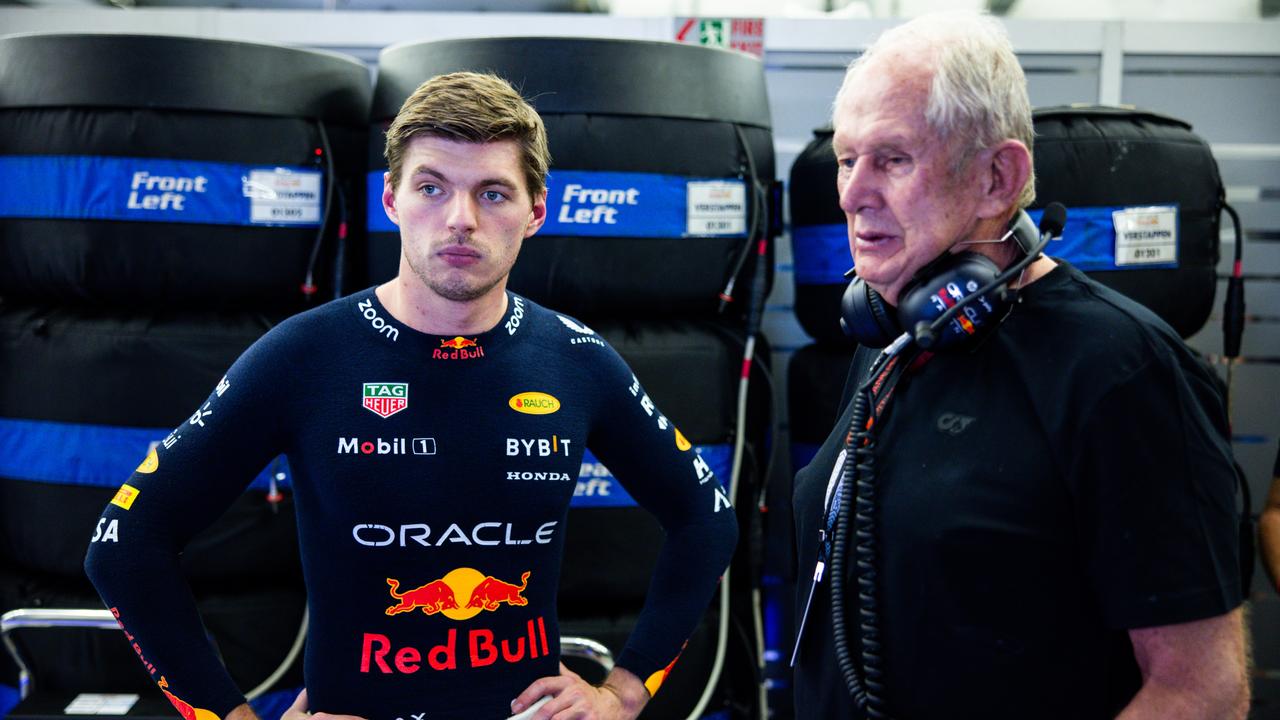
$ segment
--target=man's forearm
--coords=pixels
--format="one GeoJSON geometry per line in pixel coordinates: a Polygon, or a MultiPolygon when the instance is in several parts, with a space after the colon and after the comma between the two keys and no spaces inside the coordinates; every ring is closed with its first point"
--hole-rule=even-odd
{"type": "Polygon", "coordinates": [[[1244,720],[1249,708],[1248,649],[1243,606],[1222,615],[1177,624],[1130,630],[1129,635],[1143,680],[1141,689],[1116,720],[1244,720]]]}
{"type": "Polygon", "coordinates": [[[650,698],[649,693],[642,680],[632,672],[620,667],[614,667],[601,686],[617,695],[623,709],[634,717],[638,715],[650,698]]]}
{"type": "Polygon", "coordinates": [[[1243,720],[1247,714],[1249,703],[1248,686],[1242,683],[1210,695],[1178,688],[1148,683],[1137,694],[1116,720],[1243,720]]]}
{"type": "Polygon", "coordinates": [[[233,709],[224,720],[260,720],[252,709],[249,704],[245,703],[233,709]]]}
{"type": "Polygon", "coordinates": [[[155,534],[147,535],[145,526],[135,522],[127,539],[122,537],[118,544],[92,544],[85,561],[86,573],[119,623],[126,639],[151,677],[179,711],[188,716],[225,718],[245,700],[208,638],[189,588],[181,574],[178,556],[166,547],[168,539],[155,534]]]}

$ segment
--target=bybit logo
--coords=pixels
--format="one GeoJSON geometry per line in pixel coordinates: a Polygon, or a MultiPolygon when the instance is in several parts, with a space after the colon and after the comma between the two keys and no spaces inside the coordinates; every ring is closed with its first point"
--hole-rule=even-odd
{"type": "Polygon", "coordinates": [[[549,438],[506,438],[506,456],[511,457],[521,456],[532,457],[569,456],[571,440],[554,435],[549,438]]]}

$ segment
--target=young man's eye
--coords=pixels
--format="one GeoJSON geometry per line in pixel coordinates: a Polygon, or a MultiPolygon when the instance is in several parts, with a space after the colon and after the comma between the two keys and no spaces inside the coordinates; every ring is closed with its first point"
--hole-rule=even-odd
{"type": "Polygon", "coordinates": [[[421,194],[429,196],[438,194],[441,190],[437,186],[430,184],[426,184],[421,186],[419,190],[421,194]]]}
{"type": "Polygon", "coordinates": [[[482,197],[489,202],[500,202],[506,199],[505,195],[498,191],[492,190],[482,192],[482,197]]]}

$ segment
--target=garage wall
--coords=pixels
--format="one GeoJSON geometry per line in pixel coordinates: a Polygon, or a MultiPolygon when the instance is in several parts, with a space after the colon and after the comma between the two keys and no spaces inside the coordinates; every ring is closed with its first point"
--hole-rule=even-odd
{"type": "MultiPolygon", "coordinates": [[[[1083,102],[1128,103],[1188,120],[1211,144],[1244,229],[1247,315],[1243,356],[1233,370],[1235,451],[1249,478],[1257,508],[1265,498],[1280,435],[1280,120],[1280,22],[1226,23],[1009,21],[1007,26],[1027,72],[1032,103],[1039,106],[1083,102]]],[[[374,67],[380,48],[401,41],[492,35],[570,35],[662,40],[672,37],[674,19],[600,16],[217,10],[77,10],[0,8],[0,27],[7,32],[55,31],[155,32],[300,45],[352,54],[374,67]]],[[[813,128],[825,123],[845,65],[890,22],[869,20],[769,19],[765,27],[765,61],[773,116],[779,180],[786,180],[794,157],[809,140],[813,128]]],[[[765,328],[774,351],[775,390],[783,392],[789,355],[810,341],[792,316],[792,270],[789,237],[782,237],[778,246],[775,288],[768,300],[765,328]]],[[[1259,573],[1254,586],[1253,628],[1260,704],[1280,711],[1280,671],[1280,602],[1259,573]]],[[[1190,344],[1211,357],[1225,378],[1220,309],[1190,344]]],[[[1220,278],[1228,274],[1235,241],[1229,220],[1224,218],[1220,278]]],[[[781,397],[774,407],[786,409],[781,397]]]]}

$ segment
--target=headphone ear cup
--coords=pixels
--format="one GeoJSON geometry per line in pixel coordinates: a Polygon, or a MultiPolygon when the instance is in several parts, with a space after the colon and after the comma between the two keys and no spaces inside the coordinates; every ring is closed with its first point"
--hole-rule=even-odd
{"type": "Polygon", "coordinates": [[[840,325],[845,334],[861,345],[872,348],[884,348],[902,332],[892,308],[886,305],[882,297],[859,278],[854,278],[847,287],[842,297],[840,325]]]}
{"type": "Polygon", "coordinates": [[[897,311],[897,318],[907,331],[916,335],[916,340],[932,351],[938,351],[954,345],[962,344],[985,328],[995,325],[1004,314],[1010,303],[1003,288],[993,291],[980,301],[967,304],[963,309],[963,322],[954,322],[938,330],[936,338],[930,337],[927,343],[922,340],[920,331],[944,313],[946,309],[979,288],[995,280],[1000,273],[999,267],[987,257],[971,252],[963,252],[944,256],[930,265],[928,274],[909,284],[900,295],[897,311]]]}

